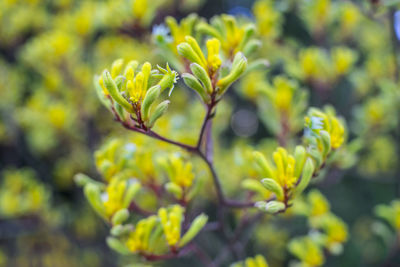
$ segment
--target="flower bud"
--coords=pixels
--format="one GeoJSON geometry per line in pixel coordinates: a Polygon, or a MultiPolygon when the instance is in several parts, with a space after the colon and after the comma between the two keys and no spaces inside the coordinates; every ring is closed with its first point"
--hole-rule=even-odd
{"type": "Polygon", "coordinates": [[[152,128],[157,120],[163,115],[165,114],[167,110],[170,103],[170,101],[169,100],[165,100],[156,106],[156,107],[150,116],[149,121],[147,125],[150,128],[152,128]]]}
{"type": "Polygon", "coordinates": [[[260,169],[262,172],[262,174],[263,176],[272,177],[273,175],[272,169],[269,163],[263,154],[257,151],[253,152],[253,157],[257,165],[260,169]]]}
{"type": "Polygon", "coordinates": [[[295,194],[297,195],[301,194],[308,185],[313,175],[314,169],[314,163],[313,165],[312,159],[308,158],[304,166],[302,174],[300,179],[301,179],[299,183],[296,187],[295,190],[295,194]]]}
{"type": "Polygon", "coordinates": [[[202,215],[197,216],[193,222],[192,223],[189,229],[183,236],[180,240],[178,245],[179,247],[183,247],[184,246],[194,238],[203,228],[207,222],[208,220],[208,216],[204,214],[200,214],[202,215]]]}
{"type": "Polygon", "coordinates": [[[281,202],[277,201],[272,201],[266,202],[260,201],[255,204],[256,207],[262,210],[272,214],[276,213],[285,209],[285,204],[281,202]]]}
{"type": "Polygon", "coordinates": [[[112,237],[108,237],[106,240],[108,246],[115,251],[123,255],[127,255],[131,253],[130,252],[129,250],[121,241],[116,238],[112,237]]]}
{"type": "Polygon", "coordinates": [[[112,223],[113,225],[117,225],[121,224],[127,220],[129,216],[129,211],[126,209],[122,209],[118,211],[117,211],[112,218],[112,223]]]}
{"type": "Polygon", "coordinates": [[[261,182],[267,190],[271,191],[271,192],[275,193],[276,197],[279,199],[283,199],[284,196],[282,187],[273,179],[271,178],[265,178],[261,180],[261,182]]]}
{"type": "Polygon", "coordinates": [[[110,231],[111,235],[116,236],[117,236],[117,237],[122,235],[122,234],[126,233],[126,230],[123,225],[119,224],[114,226],[113,226],[110,231]]]}
{"type": "Polygon", "coordinates": [[[206,90],[196,78],[192,75],[188,73],[183,73],[185,74],[182,74],[183,79],[186,85],[197,92],[201,98],[202,98],[203,102],[208,103],[210,99],[210,97],[207,93],[206,90]]]}
{"type": "Polygon", "coordinates": [[[198,64],[194,63],[190,64],[190,66],[192,73],[198,78],[196,79],[200,80],[203,85],[206,89],[209,94],[211,94],[213,91],[211,80],[206,70],[198,64]]]}
{"type": "Polygon", "coordinates": [[[124,61],[123,59],[119,59],[115,60],[112,64],[111,69],[111,76],[114,80],[121,72],[124,61]]]}
{"type": "Polygon", "coordinates": [[[241,184],[243,188],[244,188],[251,191],[256,192],[262,195],[263,196],[268,192],[262,185],[259,181],[252,179],[245,179],[241,184]]]}
{"type": "Polygon", "coordinates": [[[193,50],[200,59],[201,60],[201,64],[203,67],[207,66],[207,62],[202,51],[195,38],[194,38],[190,36],[186,36],[185,39],[187,43],[191,46],[193,50]]]}
{"type": "Polygon", "coordinates": [[[246,69],[247,65],[247,60],[245,56],[240,52],[235,55],[234,63],[233,61],[231,72],[230,70],[230,72],[227,76],[221,79],[217,82],[217,85],[220,89],[220,95],[222,95],[231,84],[237,80],[246,69]]]}
{"type": "Polygon", "coordinates": [[[296,177],[300,177],[304,164],[307,158],[307,154],[306,149],[302,146],[296,146],[294,155],[295,159],[295,163],[294,176],[296,177]]]}
{"type": "Polygon", "coordinates": [[[262,46],[262,42],[258,40],[250,40],[243,48],[243,53],[245,56],[249,56],[257,50],[262,46]]]}
{"type": "Polygon", "coordinates": [[[204,22],[200,22],[196,27],[196,31],[203,34],[212,36],[219,39],[222,39],[222,37],[221,35],[216,29],[204,22]]]}
{"type": "Polygon", "coordinates": [[[141,113],[143,121],[146,121],[149,117],[150,110],[151,106],[159,96],[161,91],[161,87],[158,85],[151,87],[147,92],[143,100],[141,108],[141,113]]]}
{"type": "Polygon", "coordinates": [[[319,133],[320,134],[323,146],[323,157],[326,157],[331,150],[331,138],[328,132],[326,131],[320,130],[319,133]]]}
{"type": "Polygon", "coordinates": [[[132,179],[127,181],[128,187],[125,193],[123,201],[123,207],[128,207],[137,193],[140,189],[141,188],[141,184],[136,180],[135,180],[132,179]]]}
{"type": "Polygon", "coordinates": [[[101,193],[100,189],[97,185],[90,183],[85,186],[84,191],[86,197],[94,210],[101,216],[105,218],[106,217],[105,214],[104,206],[101,200],[101,193]]]}
{"type": "Polygon", "coordinates": [[[166,190],[171,194],[177,199],[181,199],[183,194],[182,188],[177,185],[177,184],[170,182],[165,185],[166,190]]]}
{"type": "Polygon", "coordinates": [[[202,61],[201,59],[196,53],[193,49],[187,42],[183,42],[177,46],[178,53],[190,61],[190,62],[200,64],[198,65],[202,65],[202,61]]]}
{"type": "Polygon", "coordinates": [[[130,103],[124,98],[120,94],[116,84],[112,78],[109,72],[110,71],[105,70],[103,73],[103,79],[104,85],[106,88],[108,92],[114,100],[129,112],[132,113],[134,112],[132,107],[130,103]]]}

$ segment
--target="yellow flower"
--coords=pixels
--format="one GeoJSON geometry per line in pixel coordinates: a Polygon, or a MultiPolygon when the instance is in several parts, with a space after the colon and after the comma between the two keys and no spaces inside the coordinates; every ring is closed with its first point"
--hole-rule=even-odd
{"type": "Polygon", "coordinates": [[[356,55],[355,52],[350,49],[343,47],[338,47],[332,50],[332,58],[335,71],[337,75],[342,75],[348,72],[353,65],[356,59],[356,55]]]}
{"type": "Polygon", "coordinates": [[[149,239],[153,229],[157,222],[157,216],[153,215],[154,216],[151,216],[141,220],[136,224],[135,228],[130,234],[126,242],[126,245],[130,251],[134,253],[139,252],[145,253],[148,252],[149,248],[149,239]]]}
{"type": "Polygon", "coordinates": [[[107,186],[104,204],[105,210],[107,216],[110,217],[117,211],[123,208],[125,208],[124,203],[124,197],[127,186],[126,181],[125,181],[118,179],[112,179],[108,186],[107,186]]]}
{"type": "Polygon", "coordinates": [[[278,77],[274,79],[275,95],[275,101],[274,101],[277,108],[282,111],[287,112],[289,111],[292,104],[293,94],[294,96],[294,90],[293,86],[289,80],[279,76],[278,77]]]}
{"type": "Polygon", "coordinates": [[[256,1],[253,7],[253,12],[256,19],[257,28],[259,33],[263,36],[271,38],[276,36],[278,32],[278,27],[280,24],[281,16],[279,12],[274,9],[274,2],[270,0],[260,0],[256,1]]]}
{"type": "Polygon", "coordinates": [[[211,38],[213,39],[209,39],[206,44],[208,54],[207,59],[208,66],[212,71],[213,72],[220,68],[222,62],[221,61],[219,54],[219,52],[221,44],[219,40],[215,38],[211,38]]]}
{"type": "Polygon", "coordinates": [[[345,140],[346,136],[346,131],[342,121],[336,117],[333,109],[327,107],[327,112],[323,112],[320,110],[314,108],[310,110],[308,118],[306,118],[306,121],[314,121],[318,120],[321,125],[317,126],[310,126],[315,128],[311,129],[318,134],[322,130],[326,131],[330,135],[331,147],[334,149],[341,147],[345,140]]]}
{"type": "Polygon", "coordinates": [[[310,211],[310,216],[320,216],[325,214],[329,212],[330,208],[330,205],[328,201],[319,191],[315,190],[312,190],[308,195],[308,201],[310,205],[311,210],[310,211]]]}
{"type": "Polygon", "coordinates": [[[181,235],[181,225],[183,216],[183,212],[184,210],[181,206],[177,205],[174,205],[168,210],[164,208],[159,209],[158,213],[163,229],[166,240],[169,246],[174,247],[176,246],[180,239],[181,235]]]}
{"type": "Polygon", "coordinates": [[[300,259],[302,263],[306,266],[314,266],[312,267],[321,266],[324,262],[324,256],[321,247],[317,244],[310,238],[307,236],[299,238],[293,239],[289,244],[289,248],[290,252],[300,259]]]}
{"type": "Polygon", "coordinates": [[[276,166],[276,168],[274,172],[275,176],[275,178],[283,188],[285,186],[289,188],[293,187],[294,185],[297,181],[298,177],[295,177],[294,173],[295,165],[295,158],[287,153],[286,149],[279,147],[273,154],[273,159],[276,166]]]}

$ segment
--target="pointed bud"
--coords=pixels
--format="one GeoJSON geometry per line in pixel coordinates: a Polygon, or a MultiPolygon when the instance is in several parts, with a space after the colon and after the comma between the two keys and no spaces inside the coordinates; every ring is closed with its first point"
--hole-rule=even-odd
{"type": "Polygon", "coordinates": [[[136,180],[132,179],[127,181],[128,185],[128,187],[124,196],[123,203],[123,207],[124,207],[128,208],[133,199],[138,192],[141,188],[141,184],[136,180]]]}
{"type": "Polygon", "coordinates": [[[305,163],[299,184],[296,186],[295,190],[295,194],[298,195],[302,193],[308,185],[309,184],[314,172],[314,165],[311,158],[308,158],[305,163]]]}
{"type": "Polygon", "coordinates": [[[183,236],[180,240],[178,245],[179,247],[183,247],[184,246],[194,238],[203,228],[207,222],[208,220],[208,216],[204,214],[200,214],[202,215],[197,216],[193,222],[192,223],[189,229],[183,236]]]}
{"type": "Polygon", "coordinates": [[[262,201],[255,203],[255,206],[261,210],[269,213],[274,214],[285,209],[285,204],[281,202],[277,201],[271,201],[267,202],[262,201]]]}
{"type": "Polygon", "coordinates": [[[161,91],[161,87],[158,85],[151,87],[147,92],[144,98],[142,103],[141,110],[142,120],[146,122],[149,117],[149,115],[151,106],[159,96],[161,91]]]}
{"type": "Polygon", "coordinates": [[[326,131],[321,130],[319,133],[320,134],[323,146],[323,156],[324,158],[328,155],[331,150],[331,138],[328,132],[326,131]]]}
{"type": "Polygon", "coordinates": [[[230,72],[227,76],[221,79],[217,82],[217,85],[220,89],[220,95],[222,95],[232,83],[236,81],[243,73],[246,70],[247,66],[247,60],[245,56],[241,53],[240,52],[235,55],[234,63],[233,61],[231,72],[230,70],[230,72]]]}
{"type": "Polygon", "coordinates": [[[308,153],[315,162],[315,167],[318,168],[322,165],[323,161],[322,155],[321,154],[319,150],[315,149],[309,149],[308,153]]]}
{"type": "Polygon", "coordinates": [[[243,54],[248,57],[249,56],[253,54],[256,51],[262,46],[262,42],[258,40],[250,40],[243,48],[243,54]]]}
{"type": "Polygon", "coordinates": [[[126,221],[129,217],[129,211],[126,209],[121,209],[114,214],[112,218],[112,223],[113,225],[117,225],[121,224],[126,221]]]}
{"type": "Polygon", "coordinates": [[[101,200],[101,193],[100,189],[97,185],[90,183],[85,186],[84,191],[85,195],[92,207],[98,214],[104,218],[106,217],[105,214],[104,206],[101,200]]]}
{"type": "Polygon", "coordinates": [[[265,178],[261,180],[261,182],[267,190],[271,191],[271,192],[275,193],[276,197],[279,199],[283,199],[284,196],[282,187],[273,179],[271,178],[265,178]]]}
{"type": "Polygon", "coordinates": [[[205,103],[209,103],[210,99],[210,97],[207,93],[206,90],[196,78],[192,75],[188,73],[183,73],[182,76],[185,83],[188,87],[196,91],[199,95],[203,101],[205,103]]]}
{"type": "Polygon", "coordinates": [[[187,43],[191,46],[193,50],[200,59],[201,61],[201,65],[203,66],[207,66],[207,62],[203,53],[200,47],[197,42],[194,38],[190,36],[186,36],[185,39],[187,43]]]}
{"type": "Polygon", "coordinates": [[[183,42],[177,46],[178,53],[182,56],[189,60],[192,63],[198,63],[196,64],[202,65],[202,61],[201,59],[196,53],[193,49],[187,42],[183,42]]]}
{"type": "Polygon", "coordinates": [[[170,101],[169,100],[165,100],[156,106],[156,107],[150,116],[147,126],[150,128],[152,128],[157,120],[166,113],[167,110],[170,103],[170,101]]]}
{"type": "Polygon", "coordinates": [[[119,91],[121,91],[126,79],[125,78],[124,76],[120,75],[115,78],[115,82],[119,91]]]}
{"type": "Polygon", "coordinates": [[[244,189],[255,192],[259,193],[261,196],[265,196],[266,192],[268,195],[268,192],[262,185],[259,181],[252,179],[244,179],[246,180],[242,181],[241,185],[244,189]]]}
{"type": "Polygon", "coordinates": [[[132,107],[130,103],[124,98],[120,94],[116,84],[107,70],[106,69],[103,73],[103,81],[104,85],[109,93],[113,99],[125,109],[129,112],[132,113],[134,112],[132,107]]]}
{"type": "Polygon", "coordinates": [[[189,65],[192,72],[203,85],[206,89],[209,95],[210,94],[214,91],[213,90],[211,80],[206,70],[198,64],[194,63],[193,63],[189,65]]]}
{"type": "Polygon", "coordinates": [[[294,177],[299,178],[301,173],[305,162],[307,158],[307,154],[306,149],[302,146],[296,146],[294,155],[295,161],[294,177]]]}
{"type": "Polygon", "coordinates": [[[116,238],[112,237],[108,237],[106,240],[108,246],[115,251],[123,255],[128,255],[131,253],[127,247],[119,240],[116,238]]]}
{"type": "Polygon", "coordinates": [[[121,72],[124,61],[123,59],[119,59],[115,60],[112,64],[111,69],[111,76],[112,78],[116,78],[120,73],[121,75],[121,72]]]}
{"type": "Polygon", "coordinates": [[[271,167],[269,163],[263,154],[257,151],[256,151],[254,152],[253,153],[253,157],[257,165],[261,171],[263,176],[271,177],[273,176],[273,172],[271,167]]]}
{"type": "Polygon", "coordinates": [[[196,26],[196,31],[203,34],[212,36],[219,39],[223,39],[222,38],[219,32],[214,28],[208,24],[204,22],[200,23],[196,26]]]}
{"type": "Polygon", "coordinates": [[[177,185],[177,184],[170,182],[165,185],[165,189],[177,199],[181,199],[183,194],[182,188],[177,185]]]}

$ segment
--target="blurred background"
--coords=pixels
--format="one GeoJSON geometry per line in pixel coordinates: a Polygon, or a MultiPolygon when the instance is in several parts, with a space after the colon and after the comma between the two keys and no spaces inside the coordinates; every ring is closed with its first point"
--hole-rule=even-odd
{"type": "MultiPolygon", "coordinates": [[[[277,87],[276,76],[289,77],[297,89],[305,92],[308,100],[299,95],[292,100],[302,111],[307,106],[323,107],[326,103],[331,105],[347,120],[348,139],[358,141],[353,157],[343,159],[342,166],[347,165],[345,170],[332,168],[324,181],[314,185],[329,199],[332,211],[346,222],[349,228],[349,239],[340,255],[327,258],[325,266],[400,266],[400,248],[394,237],[399,231],[375,216],[374,207],[379,204],[388,204],[400,195],[400,140],[398,95],[400,18],[398,1],[372,1],[286,0],[275,1],[181,0],[115,0],[93,1],[57,0],[0,0],[0,266],[122,266],[129,263],[129,258],[120,256],[110,250],[105,243],[109,228],[94,213],[73,180],[75,173],[82,172],[99,179],[95,164],[94,152],[111,137],[134,138],[132,133],[126,132],[100,103],[94,90],[93,77],[118,58],[164,64],[164,60],[158,51],[152,36],[153,27],[164,22],[165,16],[172,16],[179,20],[192,12],[207,19],[219,14],[227,13],[255,22],[262,45],[257,55],[270,61],[268,73],[256,73],[246,76],[231,90],[215,124],[218,139],[221,174],[239,180],[245,174],[231,166],[239,154],[250,145],[270,151],[277,143],[267,104],[256,92],[259,86],[277,87]]],[[[285,244],[289,237],[307,231],[302,219],[288,219],[281,228],[261,227],[255,232],[260,240],[249,246],[249,253],[255,251],[265,254],[273,266],[287,266],[293,257],[286,251],[285,244]]],[[[193,104],[192,111],[185,115],[186,101],[195,101],[195,97],[179,83],[172,96],[171,114],[157,127],[179,129],[181,134],[175,133],[175,138],[192,140],[197,127],[199,104],[193,104]]],[[[198,266],[189,259],[158,264],[158,266],[198,266]]],[[[303,123],[301,115],[294,118],[292,136],[298,138],[303,123]]],[[[206,207],[213,214],[212,204],[206,207]]]]}

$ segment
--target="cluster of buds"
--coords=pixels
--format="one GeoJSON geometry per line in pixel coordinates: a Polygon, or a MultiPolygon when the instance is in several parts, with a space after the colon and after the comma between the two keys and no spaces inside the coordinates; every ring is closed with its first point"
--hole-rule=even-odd
{"type": "Polygon", "coordinates": [[[207,35],[217,39],[220,41],[223,53],[226,59],[233,59],[237,52],[243,52],[245,56],[249,56],[261,46],[261,42],[258,40],[253,38],[256,29],[253,23],[244,23],[243,25],[239,25],[239,23],[234,16],[223,14],[225,15],[216,16],[211,19],[210,24],[204,21],[200,21],[196,28],[199,33],[207,35]]]}
{"type": "Polygon", "coordinates": [[[118,120],[124,123],[130,119],[134,121],[137,128],[147,130],[153,127],[155,122],[166,112],[169,104],[169,100],[165,100],[152,109],[153,104],[155,104],[164,90],[170,89],[169,93],[170,95],[177,80],[177,73],[171,70],[167,64],[165,69],[159,67],[153,70],[150,63],[146,62],[140,67],[137,61],[128,62],[124,67],[123,59],[118,59],[112,64],[111,71],[105,70],[101,77],[95,77],[95,83],[100,97],[105,105],[111,109],[118,120]]]}
{"type": "Polygon", "coordinates": [[[289,251],[299,259],[301,263],[297,266],[314,266],[312,267],[321,266],[324,264],[324,255],[323,250],[317,243],[313,241],[311,237],[307,236],[295,238],[291,240],[288,246],[289,251]]]}
{"type": "Polygon", "coordinates": [[[299,65],[289,67],[294,69],[299,68],[293,73],[297,73],[300,77],[299,78],[310,82],[316,86],[322,85],[326,87],[331,86],[343,76],[349,73],[352,69],[357,59],[357,54],[349,48],[343,47],[339,47],[333,48],[329,54],[320,48],[313,47],[311,48],[307,48],[301,51],[299,55],[299,65]]]}
{"type": "Polygon", "coordinates": [[[311,190],[306,197],[304,202],[300,201],[294,210],[295,214],[306,216],[309,225],[311,229],[307,236],[299,237],[292,240],[289,244],[289,249],[305,266],[321,266],[325,260],[324,254],[320,252],[324,251],[336,255],[341,253],[343,249],[343,243],[347,241],[348,235],[347,225],[338,217],[330,211],[330,205],[327,199],[317,190],[311,190]],[[309,250],[300,249],[300,245],[305,248],[309,247],[309,250]]]}
{"type": "MultiPolygon", "coordinates": [[[[301,122],[307,103],[308,96],[307,91],[300,89],[298,84],[294,81],[284,76],[278,76],[273,79],[272,85],[266,82],[260,83],[258,90],[261,96],[265,96],[267,98],[267,102],[262,98],[258,103],[262,114],[268,114],[268,116],[263,116],[261,117],[270,130],[279,138],[287,139],[288,137],[297,133],[302,126],[301,122]]],[[[243,83],[244,89],[256,81],[252,81],[246,78],[243,83]]]]}
{"type": "Polygon", "coordinates": [[[209,218],[203,214],[197,216],[192,222],[189,228],[182,235],[182,224],[184,220],[184,208],[178,205],[174,205],[167,208],[160,208],[157,215],[151,215],[146,218],[140,220],[134,224],[127,223],[123,224],[129,217],[123,217],[113,225],[111,232],[112,236],[107,239],[107,242],[110,247],[122,254],[138,254],[149,260],[155,259],[167,255],[175,255],[195,237],[199,233],[206,223],[209,218]]]}
{"type": "Polygon", "coordinates": [[[194,197],[200,188],[202,183],[198,178],[195,182],[195,175],[193,171],[193,167],[191,162],[185,161],[181,155],[174,154],[166,158],[160,158],[159,163],[165,170],[167,174],[170,181],[165,184],[165,189],[177,199],[183,206],[194,197]]]}
{"type": "Polygon", "coordinates": [[[94,210],[105,220],[110,223],[118,219],[121,213],[126,213],[130,206],[134,198],[142,186],[136,179],[122,179],[114,178],[107,184],[95,181],[83,174],[77,174],[76,179],[77,183],[84,187],[84,192],[86,197],[94,210]]]}
{"type": "MultiPolygon", "coordinates": [[[[326,108],[326,113],[312,107],[305,119],[305,126],[304,145],[300,145],[296,147],[293,155],[289,154],[285,148],[281,147],[277,148],[273,155],[273,162],[269,161],[261,152],[254,152],[254,158],[260,174],[265,178],[261,180],[262,185],[270,192],[273,193],[270,200],[265,201],[260,201],[256,203],[257,207],[270,213],[275,213],[284,211],[291,206],[290,201],[296,196],[303,192],[310,182],[311,178],[316,177],[321,169],[325,166],[329,155],[342,146],[346,138],[346,133],[343,121],[336,117],[333,109],[326,108]]],[[[244,184],[248,189],[258,192],[266,191],[258,186],[253,182],[246,180],[244,184]]],[[[269,196],[264,193],[263,196],[269,196]]]]}
{"type": "Polygon", "coordinates": [[[84,191],[87,198],[92,207],[106,222],[112,226],[111,231],[111,236],[107,240],[108,245],[115,250],[123,254],[138,254],[150,260],[156,258],[161,255],[176,255],[186,245],[191,241],[204,226],[209,218],[203,214],[197,216],[192,222],[187,230],[182,234],[182,224],[184,220],[184,207],[177,205],[173,205],[167,208],[160,208],[157,214],[149,213],[146,217],[138,221],[134,220],[135,208],[131,205],[135,203],[135,198],[142,187],[140,183],[134,179],[129,179],[113,178],[107,185],[93,180],[82,174],[78,174],[76,178],[77,183],[84,186],[84,191]]]}
{"type": "Polygon", "coordinates": [[[291,206],[290,200],[296,195],[300,194],[308,185],[312,177],[314,170],[314,165],[312,161],[308,156],[306,150],[303,146],[297,146],[295,150],[294,155],[290,155],[285,148],[279,147],[273,154],[273,163],[265,158],[263,154],[259,152],[254,152],[254,158],[257,166],[260,172],[265,178],[261,180],[262,185],[269,191],[273,193],[276,200],[266,201],[260,201],[256,203],[257,207],[270,213],[276,213],[284,211],[291,206]]]}
{"type": "Polygon", "coordinates": [[[219,100],[233,82],[234,82],[243,74],[247,67],[247,58],[240,52],[236,53],[230,68],[230,70],[222,69],[222,60],[220,56],[220,48],[221,44],[219,40],[215,38],[209,39],[206,44],[207,48],[207,57],[205,56],[196,40],[192,36],[188,36],[184,39],[187,41],[178,45],[178,52],[191,63],[190,68],[191,73],[184,73],[182,76],[186,85],[196,91],[205,103],[210,104],[214,103],[219,100]]]}
{"type": "Polygon", "coordinates": [[[304,141],[308,146],[308,153],[314,161],[314,164],[317,170],[322,168],[328,157],[333,152],[343,146],[346,139],[347,134],[344,121],[336,116],[334,109],[330,107],[326,107],[324,112],[315,108],[310,109],[305,119],[305,128],[304,141]]]}

